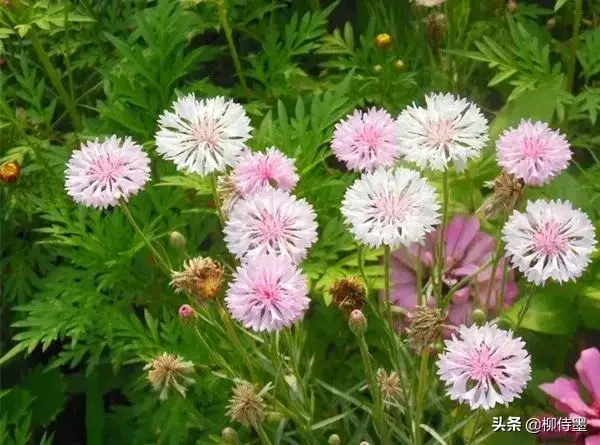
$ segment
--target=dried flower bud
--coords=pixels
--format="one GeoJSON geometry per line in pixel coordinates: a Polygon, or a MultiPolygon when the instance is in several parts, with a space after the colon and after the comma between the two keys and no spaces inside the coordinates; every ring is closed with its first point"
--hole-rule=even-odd
{"type": "Polygon", "coordinates": [[[356,309],[362,310],[365,303],[366,290],[362,282],[355,277],[347,277],[334,283],[329,290],[333,297],[333,303],[338,306],[348,317],[352,311],[356,309]]]}
{"type": "Polygon", "coordinates": [[[482,210],[487,218],[493,218],[501,211],[511,212],[516,206],[523,195],[525,188],[524,182],[511,174],[503,172],[492,181],[486,182],[486,186],[493,189],[493,194],[484,203],[478,212],[482,210]]]}
{"type": "Polygon", "coordinates": [[[389,375],[386,370],[381,368],[377,370],[377,381],[381,396],[385,404],[391,404],[399,402],[402,398],[402,391],[400,385],[400,380],[398,374],[393,370],[389,375]]]}
{"type": "Polygon", "coordinates": [[[485,312],[480,309],[476,309],[472,311],[472,318],[473,322],[480,326],[485,324],[487,320],[487,316],[485,312]]]}
{"type": "Polygon", "coordinates": [[[176,292],[184,292],[193,298],[202,299],[213,299],[219,291],[222,285],[224,272],[220,263],[216,262],[209,258],[197,257],[184,263],[184,270],[180,272],[172,272],[172,280],[170,283],[174,288],[176,292]]]}
{"type": "Polygon", "coordinates": [[[237,433],[234,429],[230,427],[227,427],[223,429],[221,433],[221,437],[224,443],[228,445],[235,445],[239,444],[238,434],[237,433]]]}
{"type": "Polygon", "coordinates": [[[257,393],[253,384],[246,381],[238,381],[236,385],[233,389],[233,394],[229,402],[227,414],[229,415],[232,421],[236,421],[246,426],[256,426],[263,422],[265,418],[264,405],[261,393],[257,393]]]}
{"type": "Polygon", "coordinates": [[[406,65],[404,61],[405,60],[399,59],[394,62],[394,70],[397,72],[404,72],[406,69],[406,65]]]}
{"type": "Polygon", "coordinates": [[[518,2],[515,0],[508,0],[507,4],[507,8],[509,12],[514,13],[518,10],[518,2]]]}
{"type": "Polygon", "coordinates": [[[193,372],[193,363],[189,361],[184,361],[182,357],[164,353],[159,356],[147,364],[143,369],[148,371],[147,377],[154,390],[162,390],[159,397],[162,401],[167,398],[169,389],[172,387],[184,397],[185,397],[188,385],[192,384],[195,380],[185,375],[193,372]]]}
{"type": "Polygon", "coordinates": [[[350,328],[351,332],[357,336],[362,336],[366,332],[367,324],[367,320],[362,311],[357,309],[352,311],[350,315],[348,323],[350,328]]]}
{"type": "Polygon", "coordinates": [[[392,46],[393,40],[392,42],[392,38],[389,34],[385,33],[381,33],[376,36],[375,41],[376,46],[380,49],[388,49],[392,46]]]}
{"type": "Polygon", "coordinates": [[[11,161],[6,163],[0,167],[0,181],[7,184],[16,182],[20,178],[21,172],[21,168],[18,162],[14,161],[11,161]]]}
{"type": "Polygon", "coordinates": [[[447,30],[447,18],[445,14],[441,13],[432,13],[427,16],[424,19],[427,28],[426,33],[428,40],[432,46],[437,47],[442,41],[445,37],[447,30]]]}
{"type": "Polygon", "coordinates": [[[328,445],[341,445],[341,439],[339,435],[335,434],[331,434],[329,437],[328,441],[328,445]]]}
{"type": "Polygon", "coordinates": [[[408,337],[409,345],[418,353],[420,353],[443,336],[443,324],[444,320],[439,309],[431,308],[427,306],[418,306],[410,315],[410,327],[408,330],[408,337]]]}
{"type": "Polygon", "coordinates": [[[184,250],[186,246],[186,239],[183,234],[177,231],[172,231],[169,236],[169,242],[172,247],[179,250],[184,250]]]}
{"type": "Polygon", "coordinates": [[[178,313],[179,317],[184,320],[187,321],[192,319],[196,316],[196,312],[190,305],[186,304],[184,304],[179,308],[178,313]]]}
{"type": "Polygon", "coordinates": [[[221,210],[225,218],[227,218],[231,211],[233,207],[242,197],[235,187],[232,174],[218,176],[217,185],[217,193],[219,197],[221,204],[221,210]]]}

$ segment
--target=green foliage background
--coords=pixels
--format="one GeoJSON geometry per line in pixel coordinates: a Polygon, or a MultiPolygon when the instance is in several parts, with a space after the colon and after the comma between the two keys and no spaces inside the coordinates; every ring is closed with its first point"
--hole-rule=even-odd
{"type": "MultiPolygon", "coordinates": [[[[600,122],[600,3],[592,1],[520,2],[515,12],[502,1],[448,0],[438,11],[447,15],[447,32],[434,41],[423,19],[430,12],[402,0],[311,1],[230,0],[224,12],[240,57],[244,83],[236,75],[218,2],[209,1],[141,0],[74,1],[12,0],[0,6],[0,163],[17,160],[23,169],[19,182],[0,186],[0,240],[2,288],[0,359],[0,444],[59,443],[169,443],[218,443],[231,383],[208,371],[199,375],[187,399],[171,398],[162,404],[148,388],[141,368],[146,361],[164,350],[178,353],[200,365],[209,361],[208,352],[176,317],[184,298],[173,293],[151,259],[146,247],[118,210],[97,211],[75,205],[64,192],[64,164],[81,141],[112,134],[130,135],[143,144],[152,158],[153,180],[131,203],[132,213],[175,265],[185,258],[167,242],[171,230],[184,233],[189,253],[217,258],[225,253],[206,178],[180,175],[172,165],[157,158],[153,141],[157,117],[177,96],[191,92],[204,96],[226,95],[243,103],[255,126],[251,147],[257,151],[273,145],[294,158],[301,178],[296,194],[312,203],[318,216],[319,240],[302,268],[311,279],[312,305],[301,340],[313,393],[309,409],[315,443],[324,443],[331,432],[337,432],[349,443],[357,443],[368,435],[368,418],[360,408],[362,370],[354,339],[349,335],[343,315],[331,307],[327,287],[336,279],[357,272],[358,256],[355,242],[345,228],[339,210],[342,194],[355,177],[334,162],[329,145],[334,123],[356,107],[381,106],[395,114],[430,91],[452,91],[479,104],[491,121],[490,146],[464,176],[451,176],[451,212],[475,212],[488,192],[483,185],[497,174],[493,143],[502,131],[523,118],[546,120],[566,133],[576,153],[571,168],[545,188],[529,192],[528,197],[566,198],[585,211],[598,227],[600,186],[600,122]],[[384,51],[372,43],[381,31],[392,35],[393,47],[384,51]]],[[[600,326],[600,263],[595,261],[581,281],[563,286],[548,285],[537,292],[523,324],[534,361],[534,381],[523,400],[510,409],[524,416],[538,412],[547,403],[535,385],[572,370],[573,361],[582,345],[597,345],[600,326]]],[[[436,401],[441,418],[429,419],[437,430],[459,435],[452,426],[453,406],[436,401]]],[[[380,252],[369,252],[366,270],[374,287],[381,287],[380,252]]],[[[223,351],[232,367],[243,367],[240,356],[220,341],[217,327],[205,333],[223,351]]],[[[272,426],[279,443],[303,443],[283,421],[272,426]]],[[[487,436],[481,443],[532,442],[532,436],[487,436]]],[[[376,329],[371,332],[374,356],[379,354],[376,329]]],[[[485,229],[496,233],[498,221],[486,221],[485,229]]],[[[514,319],[521,301],[505,317],[514,319]]]]}

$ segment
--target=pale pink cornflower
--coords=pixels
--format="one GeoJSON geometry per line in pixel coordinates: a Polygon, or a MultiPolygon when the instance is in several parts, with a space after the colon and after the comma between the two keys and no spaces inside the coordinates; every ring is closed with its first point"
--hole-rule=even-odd
{"type": "Polygon", "coordinates": [[[572,156],[569,144],[564,135],[557,130],[552,130],[545,122],[534,122],[522,120],[517,128],[511,128],[505,131],[497,143],[497,156],[498,164],[507,172],[512,174],[531,186],[541,186],[549,181],[567,167],[572,156]]]}
{"type": "Polygon", "coordinates": [[[512,331],[505,331],[490,323],[481,326],[473,325],[469,327],[462,325],[458,330],[458,337],[454,333],[451,340],[446,340],[444,352],[440,356],[437,363],[439,377],[445,383],[447,394],[451,399],[466,403],[474,410],[480,408],[487,410],[492,408],[498,403],[506,406],[521,394],[531,378],[530,356],[525,349],[525,343],[518,337],[514,339],[512,331]]]}
{"type": "Polygon", "coordinates": [[[464,99],[448,94],[433,94],[425,97],[426,104],[425,108],[413,105],[406,108],[397,119],[399,131],[400,152],[407,161],[415,162],[419,167],[443,171],[449,168],[450,163],[453,163],[458,171],[464,170],[468,161],[479,156],[481,150],[486,144],[488,140],[488,123],[478,107],[464,99]]]}
{"type": "Polygon", "coordinates": [[[332,142],[332,149],[337,158],[346,164],[348,169],[358,171],[370,171],[378,167],[388,167],[393,165],[400,155],[398,145],[396,123],[387,111],[373,107],[364,113],[358,110],[336,124],[332,142]]]}
{"type": "Polygon", "coordinates": [[[594,227],[585,213],[573,208],[571,202],[538,200],[527,202],[526,212],[522,213],[515,210],[502,230],[506,253],[514,267],[518,268],[525,276],[527,280],[539,285],[551,278],[560,282],[565,282],[580,277],[590,261],[590,256],[594,252],[596,241],[594,227]]]}
{"type": "Polygon", "coordinates": [[[364,173],[345,193],[341,211],[354,236],[363,243],[371,247],[380,247],[384,245],[394,247],[422,242],[426,234],[432,231],[435,225],[439,223],[439,205],[434,188],[414,170],[399,168],[389,171],[381,168],[373,172],[364,173]]]}
{"type": "Polygon", "coordinates": [[[73,151],[66,170],[66,191],[77,202],[93,208],[104,208],[117,205],[120,200],[126,201],[141,190],[149,179],[150,175],[150,159],[140,146],[130,138],[121,139],[114,135],[101,141],[96,140],[84,143],[79,150],[73,151]]]}
{"type": "Polygon", "coordinates": [[[287,258],[271,254],[259,254],[238,267],[231,285],[227,292],[226,303],[231,315],[246,327],[256,331],[277,331],[302,319],[309,305],[307,281],[294,264],[287,258]]]}
{"type": "Polygon", "coordinates": [[[238,161],[233,170],[232,179],[236,189],[242,196],[247,196],[258,192],[265,188],[270,186],[290,193],[297,183],[299,178],[296,172],[293,160],[287,157],[280,151],[274,147],[270,147],[266,152],[261,152],[249,153],[238,161]]]}
{"type": "Polygon", "coordinates": [[[159,119],[159,130],[156,135],[157,152],[165,158],[174,162],[178,170],[204,175],[225,170],[227,166],[233,166],[237,161],[239,157],[246,149],[245,142],[249,139],[251,128],[249,119],[241,105],[221,97],[197,100],[193,93],[176,100],[173,104],[173,111],[165,111],[159,119]]]}
{"type": "Polygon", "coordinates": [[[312,207],[306,200],[297,198],[284,191],[269,188],[238,201],[231,211],[224,227],[225,241],[230,252],[240,259],[246,258],[266,253],[271,253],[283,256],[295,263],[300,262],[306,255],[308,250],[317,239],[317,230],[316,216],[312,207]]]}

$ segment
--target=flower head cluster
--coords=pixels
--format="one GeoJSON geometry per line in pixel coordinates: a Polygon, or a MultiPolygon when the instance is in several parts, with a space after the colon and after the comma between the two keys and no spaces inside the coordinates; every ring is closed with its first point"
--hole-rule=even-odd
{"type": "Polygon", "coordinates": [[[161,391],[159,397],[162,401],[167,398],[169,389],[172,388],[185,397],[188,386],[195,381],[186,375],[193,372],[193,363],[189,361],[184,361],[182,357],[166,353],[163,353],[148,363],[144,368],[148,373],[147,377],[153,388],[161,391]]]}
{"type": "Polygon", "coordinates": [[[246,327],[258,332],[265,331],[271,332],[289,326],[302,318],[309,305],[308,290],[306,279],[288,258],[280,256],[265,254],[261,254],[248,261],[237,269],[233,282],[227,292],[226,303],[231,315],[246,327]]]}
{"type": "MultiPolygon", "coordinates": [[[[586,426],[586,432],[576,432],[571,429],[564,430],[558,426],[552,431],[547,432],[556,438],[561,436],[574,439],[573,443],[582,443],[585,436],[585,445],[595,445],[600,443],[600,350],[596,348],[590,348],[582,351],[580,357],[575,366],[579,378],[579,382],[575,379],[561,376],[552,382],[539,385],[540,389],[550,396],[554,408],[563,413],[568,414],[574,425],[575,419],[583,418],[584,422],[579,423],[586,426]],[[589,404],[581,397],[580,385],[587,389],[589,404]]],[[[546,422],[550,425],[558,423],[546,422]]]]}
{"type": "Polygon", "coordinates": [[[530,357],[525,348],[525,343],[519,338],[514,338],[511,331],[505,331],[492,324],[487,323],[483,326],[460,326],[457,336],[453,334],[451,340],[446,340],[444,351],[437,362],[438,374],[447,387],[447,393],[452,400],[457,400],[469,404],[472,410],[480,408],[487,410],[492,408],[497,404],[507,405],[521,394],[531,377],[530,357]]]}
{"type": "MultiPolygon", "coordinates": [[[[445,322],[455,326],[471,323],[473,310],[484,306],[492,316],[512,305],[518,294],[518,288],[514,280],[514,273],[509,273],[507,279],[503,281],[503,272],[505,260],[501,260],[495,269],[489,262],[496,248],[495,238],[480,230],[480,222],[476,216],[456,215],[448,224],[444,233],[445,238],[444,247],[445,257],[442,281],[444,290],[448,292],[466,278],[472,277],[454,291],[445,322]],[[500,301],[504,306],[499,309],[500,301]]],[[[422,247],[414,245],[396,250],[392,253],[390,274],[392,303],[410,312],[415,311],[419,303],[417,297],[417,269],[421,268],[421,281],[425,284],[433,276],[435,268],[435,254],[441,234],[440,228],[428,235],[422,247]]],[[[428,306],[435,306],[435,299],[426,293],[428,306]]]]}
{"type": "Polygon", "coordinates": [[[526,185],[540,186],[546,183],[567,167],[572,155],[569,144],[564,136],[559,131],[550,129],[546,123],[522,120],[518,127],[506,130],[497,142],[497,156],[499,165],[507,172],[524,181],[526,185]]]}
{"type": "Polygon", "coordinates": [[[287,157],[273,146],[265,152],[249,153],[238,161],[233,169],[232,180],[236,189],[240,195],[245,197],[256,193],[270,186],[290,193],[297,183],[299,178],[296,172],[293,160],[287,157]]]}
{"type": "Polygon", "coordinates": [[[436,170],[446,170],[452,162],[459,171],[463,170],[469,160],[478,157],[482,148],[486,145],[488,138],[487,134],[488,128],[487,121],[477,106],[461,98],[457,98],[450,94],[434,94],[425,97],[426,107],[410,106],[403,111],[398,118],[400,151],[406,160],[414,162],[421,168],[430,168],[436,170]]]}
{"type": "Polygon", "coordinates": [[[102,141],[89,141],[82,145],[80,149],[73,152],[67,165],[65,186],[68,194],[77,202],[89,207],[104,208],[117,205],[120,199],[126,201],[141,190],[149,179],[150,169],[150,159],[142,149],[131,138],[119,139],[115,135],[102,141]]]}
{"type": "Polygon", "coordinates": [[[432,186],[415,171],[403,167],[390,171],[381,169],[363,174],[345,193],[341,210],[355,237],[363,243],[372,247],[409,245],[422,242],[426,234],[440,221],[436,194],[432,186]]]}
{"type": "Polygon", "coordinates": [[[370,171],[379,167],[391,167],[399,156],[397,128],[395,121],[388,112],[382,109],[371,108],[367,112],[363,113],[357,110],[336,125],[332,143],[332,149],[337,158],[346,164],[348,169],[358,171],[370,171]]]}
{"type": "Polygon", "coordinates": [[[232,421],[236,421],[246,426],[256,426],[263,422],[265,418],[264,405],[263,399],[261,393],[257,391],[252,383],[245,381],[238,381],[233,389],[233,393],[229,403],[227,413],[230,417],[232,421]]]}
{"type": "Polygon", "coordinates": [[[539,285],[551,278],[560,282],[564,282],[578,278],[590,262],[590,257],[595,249],[596,240],[594,228],[586,214],[572,207],[571,202],[536,200],[538,201],[528,201],[525,213],[514,211],[503,229],[503,238],[506,244],[505,249],[513,267],[517,267],[525,276],[527,280],[539,285]]]}
{"type": "Polygon", "coordinates": [[[269,188],[239,201],[234,205],[224,228],[225,238],[228,248],[237,258],[245,259],[265,253],[270,254],[276,254],[289,259],[296,263],[300,262],[307,254],[308,250],[316,240],[317,236],[316,216],[311,206],[303,199],[298,199],[284,191],[269,188]]]}
{"type": "Polygon", "coordinates": [[[175,101],[173,105],[173,111],[166,111],[159,119],[159,130],[156,135],[157,152],[166,159],[174,162],[178,170],[182,170],[203,175],[224,171],[227,166],[233,166],[237,160],[245,151],[245,142],[249,139],[251,130],[250,121],[242,106],[230,100],[220,97],[199,100],[191,93],[175,101]]]}

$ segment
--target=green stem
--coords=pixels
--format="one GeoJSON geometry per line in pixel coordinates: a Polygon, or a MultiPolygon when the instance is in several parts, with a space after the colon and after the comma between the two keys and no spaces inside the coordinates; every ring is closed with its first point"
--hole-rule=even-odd
{"type": "Polygon", "coordinates": [[[248,369],[250,375],[253,382],[258,382],[256,376],[252,362],[248,356],[246,348],[242,344],[240,340],[235,331],[234,327],[230,318],[227,312],[223,306],[221,300],[217,297],[216,303],[219,314],[224,325],[228,336],[234,347],[239,353],[242,357],[248,369]]]}
{"type": "Polygon", "coordinates": [[[245,92],[249,94],[249,89],[246,82],[241,65],[240,60],[234,41],[233,42],[231,27],[227,15],[225,0],[218,0],[219,19],[227,41],[236,73],[240,83],[245,92]]]}
{"type": "Polygon", "coordinates": [[[423,274],[421,258],[421,245],[417,249],[417,258],[415,261],[416,274],[417,294],[417,303],[424,306],[426,305],[426,301],[423,295],[422,282],[423,274]]]}
{"type": "Polygon", "coordinates": [[[525,297],[525,302],[523,306],[519,312],[517,317],[517,321],[515,325],[514,332],[516,333],[519,329],[526,314],[530,306],[534,292],[536,286],[530,285],[526,296],[525,297]]]}
{"type": "Polygon", "coordinates": [[[148,247],[154,257],[159,263],[160,267],[168,278],[172,277],[171,276],[171,268],[169,265],[158,252],[151,242],[146,236],[136,222],[127,205],[124,201],[121,204],[121,208],[134,229],[140,236],[144,242],[148,247]]]}
{"type": "Polygon", "coordinates": [[[448,184],[448,175],[447,171],[444,171],[442,177],[442,193],[443,197],[442,210],[441,233],[438,250],[438,257],[437,290],[438,304],[442,302],[443,282],[442,276],[443,277],[445,258],[445,236],[448,214],[449,189],[448,184]]]}
{"type": "Polygon", "coordinates": [[[384,306],[385,314],[390,327],[393,329],[393,324],[391,307],[390,284],[390,257],[391,255],[390,246],[386,245],[384,247],[384,306]]]}
{"type": "Polygon", "coordinates": [[[266,432],[263,428],[262,425],[256,425],[255,428],[256,432],[257,432],[262,444],[271,445],[272,445],[272,443],[268,436],[266,432]]]}
{"type": "Polygon", "coordinates": [[[580,37],[581,23],[583,16],[583,0],[575,0],[574,4],[573,21],[573,33],[571,39],[571,46],[569,56],[569,62],[567,74],[567,85],[568,91],[572,93],[575,79],[575,71],[577,56],[577,49],[580,37]]]}
{"type": "Polygon", "coordinates": [[[52,64],[38,37],[35,29],[31,29],[30,34],[30,38],[32,45],[46,72],[51,82],[58,93],[60,98],[67,110],[73,121],[74,126],[77,132],[81,131],[81,124],[80,117],[76,109],[76,105],[74,100],[68,93],[62,84],[58,73],[52,64]]]}
{"type": "Polygon", "coordinates": [[[376,376],[372,364],[368,347],[363,334],[357,336],[357,339],[366,376],[368,386],[375,403],[374,422],[384,445],[391,443],[385,419],[385,415],[383,403],[377,382],[376,376]]]}
{"type": "MultiPolygon", "coordinates": [[[[364,250],[365,248],[362,244],[358,244],[358,262],[359,272],[364,284],[367,289],[368,287],[367,277],[366,275],[364,263],[365,263],[365,254],[364,250]]],[[[367,292],[368,294],[368,289],[367,292]]]]}
{"type": "Polygon", "coordinates": [[[481,411],[479,408],[476,413],[471,433],[469,439],[466,443],[470,445],[474,443],[474,440],[476,436],[480,418],[481,418],[481,411]]]}
{"type": "Polygon", "coordinates": [[[421,357],[416,400],[415,407],[416,405],[416,412],[414,429],[415,439],[415,445],[421,445],[423,442],[423,433],[420,425],[422,421],[424,412],[424,403],[427,386],[428,372],[429,350],[425,349],[421,357]]]}
{"type": "Polygon", "coordinates": [[[217,188],[218,178],[216,173],[211,174],[211,186],[213,197],[214,204],[216,208],[219,219],[222,226],[224,225],[225,221],[222,211],[221,203],[217,188]]]}

